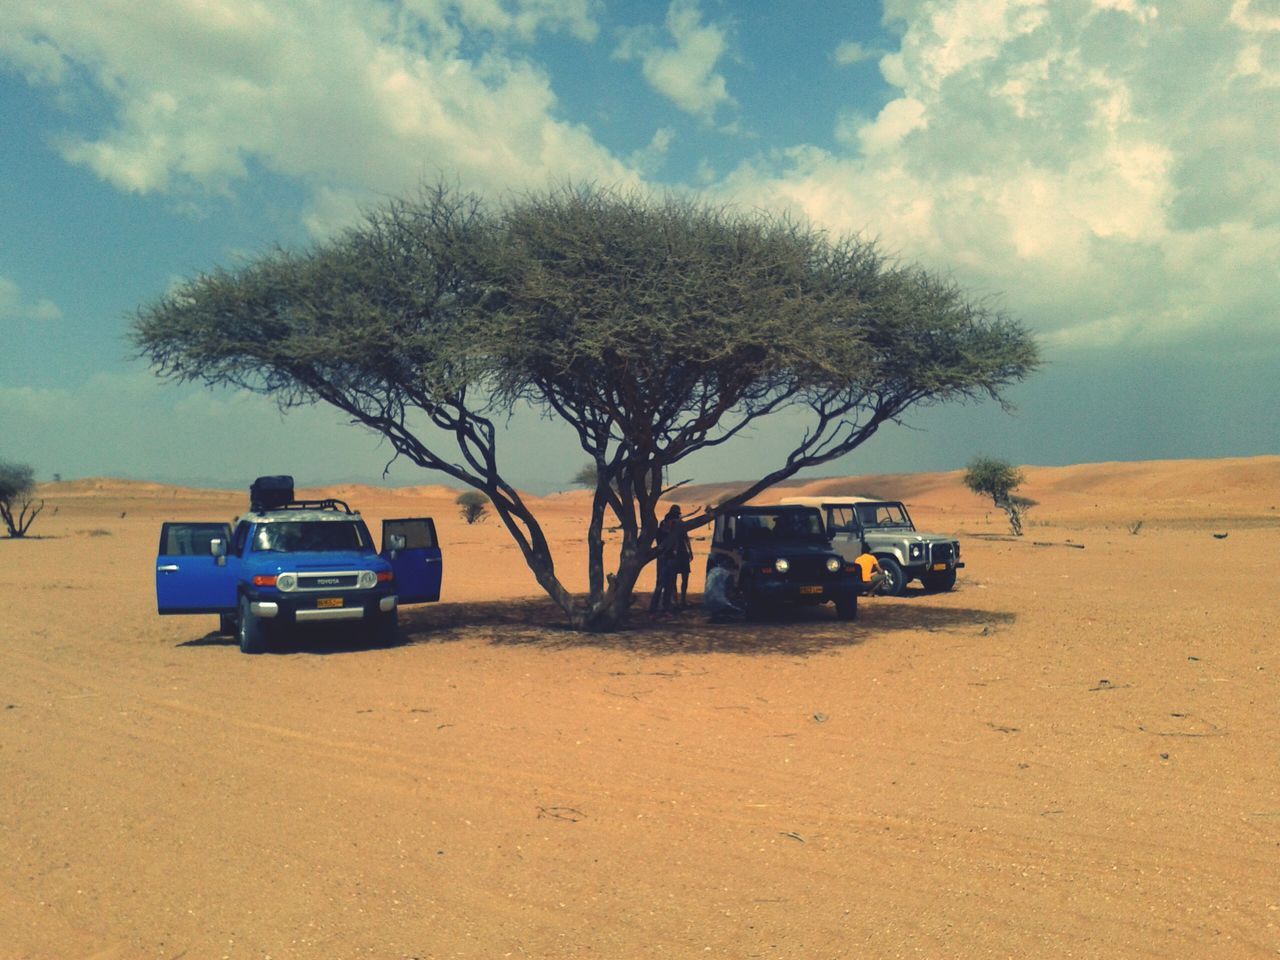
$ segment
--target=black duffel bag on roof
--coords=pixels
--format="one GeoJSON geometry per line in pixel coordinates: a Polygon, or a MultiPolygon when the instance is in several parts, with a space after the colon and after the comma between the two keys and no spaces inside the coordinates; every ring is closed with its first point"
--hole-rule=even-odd
{"type": "Polygon", "coordinates": [[[258,511],[276,509],[286,506],[294,500],[294,481],[292,476],[286,475],[261,476],[252,483],[250,490],[250,500],[251,510],[258,511]]]}

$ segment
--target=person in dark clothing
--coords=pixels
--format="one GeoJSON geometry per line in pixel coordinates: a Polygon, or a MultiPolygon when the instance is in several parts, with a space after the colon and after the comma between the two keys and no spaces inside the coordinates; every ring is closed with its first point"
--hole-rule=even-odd
{"type": "Polygon", "coordinates": [[[660,523],[657,534],[656,587],[651,599],[650,612],[657,612],[660,606],[664,612],[671,612],[675,601],[678,576],[682,578],[681,609],[685,607],[692,554],[688,533],[680,528],[681,512],[679,506],[673,505],[660,523]]]}
{"type": "Polygon", "coordinates": [[[675,587],[674,580],[679,579],[679,607],[682,611],[686,607],[689,579],[693,552],[688,532],[680,527],[682,517],[679,505],[673,505],[666,516],[672,523],[672,532],[669,555],[672,568],[672,593],[674,601],[675,587]]]}

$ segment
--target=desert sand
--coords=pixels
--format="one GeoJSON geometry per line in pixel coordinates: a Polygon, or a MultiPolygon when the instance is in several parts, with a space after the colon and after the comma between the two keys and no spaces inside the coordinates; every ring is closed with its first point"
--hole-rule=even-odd
{"type": "MultiPolygon", "coordinates": [[[[711,625],[697,608],[605,637],[567,633],[498,523],[463,524],[447,488],[337,488],[370,519],[433,514],[446,552],[443,602],[402,611],[403,643],[372,649],[344,631],[299,634],[273,654],[249,658],[215,631],[215,617],[157,617],[153,561],[161,519],[229,519],[246,507],[246,494],[94,479],[44,486],[47,508],[25,541],[0,540],[0,959],[411,958],[1276,957],[1280,941],[1280,456],[1244,459],[1028,468],[1024,493],[1038,501],[1023,539],[1010,539],[1001,514],[962,487],[958,473],[805,481],[787,493],[857,492],[905,498],[920,527],[961,535],[966,566],[954,593],[867,599],[856,622],[838,623],[829,607],[761,625],[711,625]]],[[[567,580],[583,583],[586,500],[581,492],[540,498],[567,580]]],[[[684,506],[714,501],[715,486],[680,490],[684,506]]]]}

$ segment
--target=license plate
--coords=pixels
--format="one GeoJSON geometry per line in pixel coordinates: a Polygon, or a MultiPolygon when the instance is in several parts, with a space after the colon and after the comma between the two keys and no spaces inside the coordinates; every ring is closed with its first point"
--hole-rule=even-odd
{"type": "Polygon", "coordinates": [[[803,586],[799,588],[799,593],[805,595],[821,594],[824,589],[820,586],[803,586]]]}
{"type": "Polygon", "coordinates": [[[941,571],[947,569],[947,564],[943,563],[934,563],[931,569],[935,571],[941,571]]]}
{"type": "Polygon", "coordinates": [[[319,598],[316,603],[317,608],[339,608],[343,606],[343,598],[339,597],[335,598],[319,598]]]}

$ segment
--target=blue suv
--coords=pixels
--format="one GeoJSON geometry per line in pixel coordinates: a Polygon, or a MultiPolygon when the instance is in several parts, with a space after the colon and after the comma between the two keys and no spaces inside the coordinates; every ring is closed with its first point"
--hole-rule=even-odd
{"type": "Polygon", "coordinates": [[[251,499],[251,510],[231,525],[217,522],[167,522],[162,525],[156,567],[157,610],[161,615],[218,614],[222,632],[236,635],[243,653],[265,653],[276,630],[314,622],[361,621],[378,642],[393,642],[397,633],[397,606],[439,600],[443,562],[431,517],[383,520],[381,553],[377,551],[365,522],[340,499],[293,500],[291,478],[285,494],[251,499]]]}

